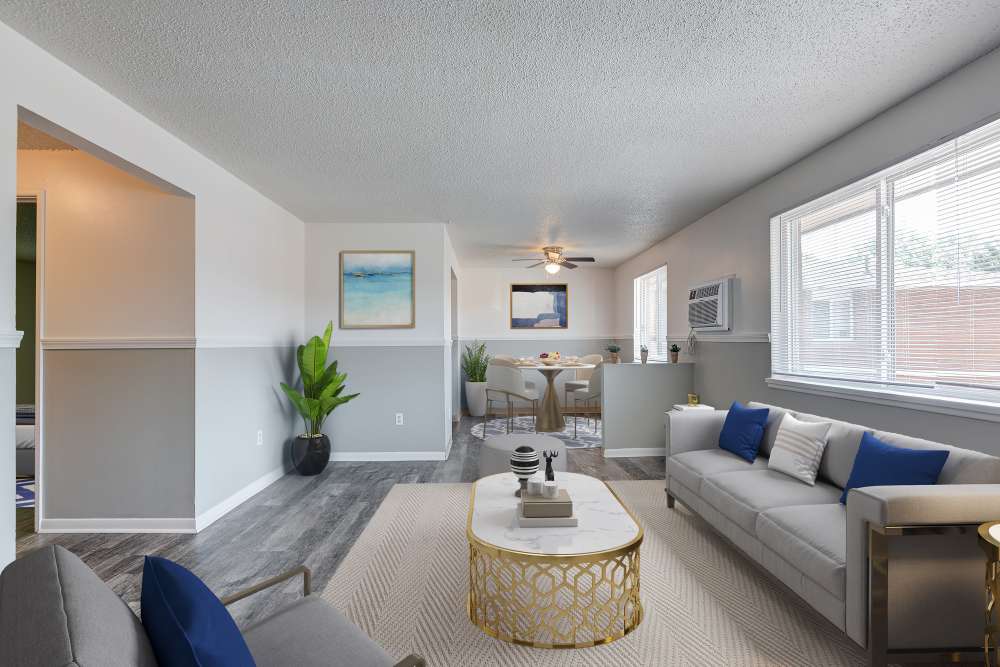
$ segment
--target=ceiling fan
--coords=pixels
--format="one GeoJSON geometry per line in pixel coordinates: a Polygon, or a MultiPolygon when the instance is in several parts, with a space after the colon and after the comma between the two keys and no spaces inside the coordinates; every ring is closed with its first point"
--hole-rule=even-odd
{"type": "Polygon", "coordinates": [[[542,248],[543,258],[522,258],[514,259],[515,262],[528,261],[536,262],[526,268],[533,268],[544,265],[546,272],[553,274],[558,273],[561,268],[574,269],[578,267],[577,262],[595,262],[594,257],[563,257],[563,248],[560,246],[547,246],[542,248]]]}

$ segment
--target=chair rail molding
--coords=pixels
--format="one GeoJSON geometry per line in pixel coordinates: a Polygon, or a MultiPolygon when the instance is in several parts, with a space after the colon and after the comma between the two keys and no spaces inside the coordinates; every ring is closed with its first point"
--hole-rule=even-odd
{"type": "Polygon", "coordinates": [[[14,330],[14,331],[0,332],[0,348],[18,348],[23,337],[23,332],[14,330]]]}
{"type": "Polygon", "coordinates": [[[43,337],[41,341],[41,350],[82,350],[105,349],[190,349],[196,347],[196,339],[192,337],[143,337],[137,338],[113,337],[68,338],[58,337],[43,337]]]}

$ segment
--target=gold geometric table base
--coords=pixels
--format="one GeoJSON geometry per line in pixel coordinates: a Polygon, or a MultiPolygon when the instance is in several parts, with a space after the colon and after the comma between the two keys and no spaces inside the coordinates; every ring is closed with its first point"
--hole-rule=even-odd
{"type": "Polygon", "coordinates": [[[470,539],[470,588],[468,604],[469,619],[487,634],[501,640],[539,648],[584,648],[613,641],[627,635],[640,624],[643,614],[639,593],[640,547],[641,539],[614,551],[574,556],[545,556],[507,551],[470,539]]]}

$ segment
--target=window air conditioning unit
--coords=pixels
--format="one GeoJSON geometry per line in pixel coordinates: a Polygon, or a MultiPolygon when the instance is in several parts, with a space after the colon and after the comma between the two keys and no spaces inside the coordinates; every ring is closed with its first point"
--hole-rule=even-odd
{"type": "Polygon", "coordinates": [[[731,278],[723,278],[689,288],[688,305],[688,318],[690,327],[694,332],[730,331],[730,306],[731,278]]]}

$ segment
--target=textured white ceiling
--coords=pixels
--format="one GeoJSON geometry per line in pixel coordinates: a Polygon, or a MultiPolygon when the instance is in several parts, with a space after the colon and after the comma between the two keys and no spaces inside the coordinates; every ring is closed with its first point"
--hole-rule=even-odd
{"type": "Polygon", "coordinates": [[[616,264],[905,97],[1000,44],[1000,3],[987,0],[816,0],[643,2],[625,8],[614,3],[570,1],[488,2],[389,0],[370,2],[207,0],[202,2],[124,1],[59,3],[7,0],[0,4],[1,19],[308,221],[450,221],[454,243],[473,262],[515,256],[527,249],[558,241],[573,254],[594,254],[605,267],[616,264]]]}
{"type": "Polygon", "coordinates": [[[76,148],[57,139],[23,122],[19,122],[17,130],[17,148],[23,150],[77,150],[76,148]]]}

